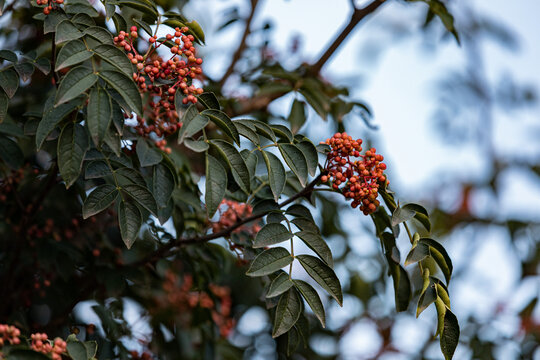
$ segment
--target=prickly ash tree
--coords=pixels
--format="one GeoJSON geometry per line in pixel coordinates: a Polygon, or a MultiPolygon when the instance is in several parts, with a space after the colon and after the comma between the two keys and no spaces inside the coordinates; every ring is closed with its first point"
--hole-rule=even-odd
{"type": "MultiPolygon", "coordinates": [[[[389,185],[382,156],[372,147],[363,152],[362,141],[340,131],[318,145],[297,131],[305,123],[305,102],[294,100],[289,127],[272,123],[262,114],[272,100],[294,90],[323,118],[330,113],[330,100],[344,114],[358,104],[342,100],[319,79],[318,72],[355,25],[385,2],[380,0],[355,11],[350,23],[315,64],[289,72],[274,65],[262,71],[267,81],[282,86],[249,99],[228,99],[221,90],[244,48],[250,20],[230,68],[219,82],[205,77],[198,51],[205,37],[198,23],[172,11],[160,12],[152,0],[104,1],[102,7],[94,7],[85,1],[39,0],[26,7],[5,9],[19,22],[18,12],[30,13],[41,45],[36,52],[25,52],[22,43],[0,52],[0,166],[2,257],[1,270],[4,308],[0,310],[0,321],[11,325],[0,325],[0,356],[16,359],[51,358],[89,359],[95,357],[166,358],[171,350],[169,337],[185,331],[193,344],[224,344],[235,325],[232,314],[234,289],[216,284],[224,275],[219,264],[235,259],[247,278],[255,278],[266,286],[263,293],[273,324],[271,332],[287,355],[303,349],[309,337],[309,319],[314,316],[323,328],[326,323],[325,307],[318,292],[323,291],[342,306],[343,294],[330,249],[312,215],[320,192],[336,192],[373,221],[394,286],[396,311],[406,311],[414,295],[417,300],[416,316],[433,303],[438,313],[437,333],[444,357],[452,358],[460,334],[457,320],[451,311],[447,286],[452,274],[452,262],[441,244],[428,236],[431,230],[428,212],[419,204],[400,205],[389,185]],[[117,313],[123,297],[135,299],[146,311],[154,336],[144,341],[145,352],[130,351],[120,339],[129,332],[117,313]],[[73,306],[89,298],[99,301],[93,308],[101,321],[103,334],[73,318],[73,306]],[[396,242],[402,228],[412,244],[403,264],[396,242]],[[406,266],[417,264],[420,287],[415,290],[406,266]],[[37,332],[26,339],[23,334],[41,328],[68,339],[49,340],[46,334],[37,332]],[[298,238],[312,253],[302,254],[293,246],[298,238]],[[35,303],[46,307],[48,316],[34,314],[35,303]],[[293,267],[302,267],[310,279],[296,277],[293,267]],[[231,252],[209,240],[225,239],[231,252]],[[105,19],[114,21],[114,34],[104,24],[105,19]],[[198,183],[204,178],[205,187],[202,195],[198,183]],[[413,222],[419,231],[412,233],[408,225],[413,222]],[[83,325],[86,335],[76,336],[83,325]]],[[[450,15],[431,1],[450,32],[454,32],[450,15]]]]}

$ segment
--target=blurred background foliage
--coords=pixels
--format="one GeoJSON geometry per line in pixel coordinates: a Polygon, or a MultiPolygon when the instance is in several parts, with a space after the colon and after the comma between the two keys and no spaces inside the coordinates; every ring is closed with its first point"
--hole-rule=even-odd
{"type": "MultiPolygon", "coordinates": [[[[410,189],[400,183],[399,173],[390,166],[390,178],[394,189],[410,195],[406,200],[420,202],[432,212],[434,234],[443,241],[454,261],[452,300],[462,328],[456,359],[540,359],[539,269],[540,265],[538,194],[526,186],[538,186],[540,159],[535,151],[510,151],[495,133],[500,121],[505,121],[538,139],[538,103],[537,84],[514,78],[512,69],[494,76],[485,48],[495,46],[505,51],[519,51],[519,36],[503,18],[492,18],[469,1],[448,1],[461,42],[457,66],[429,73],[434,89],[425,99],[434,109],[429,120],[434,140],[453,148],[466,148],[481,160],[480,176],[462,176],[468,170],[429,174],[429,182],[410,189]],[[527,198],[527,215],[506,210],[508,200],[518,203],[527,198]],[[490,279],[501,277],[507,285],[501,292],[490,279]],[[503,249],[502,257],[489,247],[490,242],[503,249]],[[537,123],[519,120],[532,114],[537,123]]],[[[43,186],[51,188],[46,199],[33,198],[44,207],[32,214],[33,223],[46,228],[53,213],[49,233],[70,241],[57,242],[54,235],[36,243],[26,252],[12,252],[8,222],[0,225],[2,232],[0,318],[30,330],[38,329],[62,336],[72,331],[99,342],[99,358],[130,357],[129,350],[154,353],[162,359],[185,358],[274,359],[280,343],[271,338],[271,327],[258,281],[245,277],[245,268],[224,242],[186,247],[176,260],[158,262],[155,270],[123,266],[151,247],[143,238],[129,251],[124,248],[111,215],[101,214],[95,222],[81,220],[75,195],[46,180],[47,172],[36,175],[27,167],[19,185],[21,194],[39,194],[43,186]],[[206,280],[230,288],[231,317],[235,325],[225,338],[215,335],[213,318],[208,309],[170,302],[165,283],[184,284],[190,277],[200,291],[210,294],[219,305],[224,300],[211,291],[206,280]],[[46,289],[47,280],[55,285],[46,289]]],[[[375,36],[359,25],[360,40],[348,46],[361,46],[363,68],[349,76],[333,71],[331,62],[322,71],[322,77],[312,76],[306,64],[311,57],[303,52],[323,51],[304,47],[302,34],[274,34],[274,20],[263,12],[271,1],[183,1],[165,0],[156,2],[165,10],[176,6],[203,25],[209,46],[201,50],[205,58],[206,90],[215,92],[230,116],[250,115],[271,123],[289,123],[316,141],[328,137],[336,130],[346,130],[379,148],[385,133],[396,131],[388,121],[381,128],[376,109],[361,98],[367,88],[362,81],[390,47],[406,42],[420,42],[416,49],[429,57],[455,40],[423,5],[391,0],[374,14],[368,28],[381,30],[375,36]],[[289,92],[301,81],[297,96],[289,92]],[[213,39],[226,39],[226,43],[216,43],[213,39]],[[304,107],[307,101],[316,111],[304,107]]],[[[328,326],[324,330],[310,317],[312,332],[305,347],[294,358],[320,359],[433,359],[441,357],[434,334],[436,317],[432,308],[415,320],[413,310],[396,316],[390,279],[370,222],[336,196],[317,193],[314,213],[335,257],[335,268],[344,289],[344,308],[339,308],[328,300],[328,326]]],[[[8,1],[0,25],[1,48],[43,52],[44,35],[31,20],[32,10],[20,1],[8,1]]],[[[29,113],[28,104],[40,105],[41,86],[33,86],[9,107],[13,117],[29,113]]],[[[319,24],[322,46],[338,30],[319,24]]],[[[310,1],[290,0],[301,4],[306,13],[296,15],[298,23],[308,21],[310,1]]],[[[3,200],[0,205],[6,220],[20,215],[9,209],[3,200]]],[[[417,160],[446,162],[447,158],[433,159],[424,148],[417,160]]],[[[200,173],[196,157],[179,160],[200,173]]],[[[31,81],[49,87],[48,79],[36,73],[31,81]]],[[[163,230],[150,223],[144,229],[149,235],[163,230]]],[[[47,168],[39,153],[32,163],[47,168]]],[[[400,156],[385,152],[386,157],[397,162],[400,156]]],[[[341,1],[338,5],[351,11],[349,2],[341,1]]],[[[9,123],[3,123],[0,132],[9,132],[9,123]]]]}

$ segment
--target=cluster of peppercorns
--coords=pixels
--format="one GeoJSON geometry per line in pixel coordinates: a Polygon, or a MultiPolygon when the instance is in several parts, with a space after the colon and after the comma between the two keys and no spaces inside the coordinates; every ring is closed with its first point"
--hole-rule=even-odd
{"type": "Polygon", "coordinates": [[[19,329],[14,326],[12,326],[5,324],[0,324],[0,347],[4,347],[2,346],[7,343],[11,344],[16,345],[20,344],[21,341],[19,337],[21,333],[19,329]]]}
{"type": "MultiPolygon", "coordinates": [[[[236,201],[223,199],[219,207],[220,219],[212,224],[212,229],[214,233],[218,232],[233,225],[241,219],[252,215],[252,206],[248,204],[236,202],[236,201]]],[[[234,230],[233,233],[245,232],[251,236],[254,236],[262,227],[257,223],[243,225],[234,230]]]]}
{"type": "Polygon", "coordinates": [[[65,341],[59,338],[54,339],[54,341],[49,341],[47,334],[43,333],[37,333],[30,336],[32,341],[31,348],[35,351],[40,352],[44,354],[50,354],[53,360],[61,360],[62,356],[60,355],[66,352],[66,347],[67,345],[65,341]]]}
{"type": "Polygon", "coordinates": [[[211,315],[214,322],[218,327],[221,336],[225,337],[229,335],[235,323],[231,317],[232,301],[229,288],[212,284],[208,285],[209,293],[204,291],[192,291],[193,279],[191,275],[184,275],[181,283],[179,286],[179,277],[173,272],[169,270],[165,275],[165,279],[163,283],[163,289],[165,293],[165,297],[160,306],[162,308],[174,308],[180,316],[184,316],[190,313],[191,309],[198,307],[210,310],[211,315]]]}
{"type": "Polygon", "coordinates": [[[58,5],[64,4],[64,0],[36,0],[36,2],[38,6],[45,5],[43,9],[43,13],[46,15],[50,14],[50,12],[54,9],[58,8],[58,5]]]}
{"type": "Polygon", "coordinates": [[[340,192],[348,199],[352,199],[351,207],[355,208],[359,206],[361,211],[366,215],[370,214],[376,211],[380,203],[377,199],[379,186],[387,181],[386,177],[383,173],[387,166],[383,162],[383,156],[376,153],[376,149],[372,148],[366,151],[364,155],[360,155],[362,139],[353,140],[346,132],[333,134],[333,138],[327,139],[325,143],[331,147],[327,157],[326,172],[321,178],[322,182],[331,184],[332,188],[340,192]]]}
{"type": "Polygon", "coordinates": [[[113,39],[116,45],[123,48],[131,61],[136,66],[137,72],[133,73],[133,78],[138,85],[141,92],[149,94],[147,103],[144,108],[144,117],[137,117],[136,129],[139,135],[148,137],[153,133],[157,137],[156,144],[162,150],[170,153],[170,149],[166,147],[167,142],[163,138],[176,132],[181,126],[178,113],[175,107],[175,94],[178,90],[186,96],[181,101],[185,104],[197,102],[196,95],[202,94],[203,90],[192,84],[192,80],[202,75],[202,59],[196,57],[197,51],[193,43],[194,39],[193,35],[184,35],[190,30],[186,27],[175,29],[175,33],[167,34],[164,39],[158,39],[154,37],[149,38],[150,47],[144,56],[137,52],[134,42],[138,37],[137,26],[132,26],[129,33],[122,31],[113,39]],[[157,54],[156,50],[165,43],[170,47],[170,58],[166,60],[157,54]]]}

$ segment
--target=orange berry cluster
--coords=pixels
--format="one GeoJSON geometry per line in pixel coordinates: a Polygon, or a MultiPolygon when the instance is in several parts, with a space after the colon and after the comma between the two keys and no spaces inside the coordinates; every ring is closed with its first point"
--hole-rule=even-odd
{"type": "Polygon", "coordinates": [[[361,211],[366,215],[374,213],[380,204],[377,198],[380,184],[387,181],[386,177],[383,173],[386,168],[386,164],[382,163],[383,159],[382,155],[376,153],[376,149],[372,148],[366,151],[364,155],[360,155],[362,139],[353,140],[346,132],[333,134],[333,138],[327,139],[325,143],[331,147],[327,157],[326,173],[321,178],[322,182],[331,184],[332,188],[340,192],[348,199],[352,199],[351,207],[355,208],[359,206],[361,211]]]}
{"type": "Polygon", "coordinates": [[[138,37],[137,26],[132,26],[129,33],[122,31],[114,39],[115,44],[125,50],[129,59],[136,66],[137,72],[133,73],[133,78],[138,85],[141,93],[148,93],[148,102],[144,108],[144,117],[137,117],[136,129],[139,135],[148,137],[153,133],[157,138],[156,145],[164,151],[170,152],[166,146],[166,140],[162,138],[176,132],[182,126],[179,122],[178,109],[175,108],[175,94],[178,90],[186,96],[181,101],[185,104],[198,102],[196,96],[203,93],[203,89],[192,84],[192,80],[202,75],[202,59],[196,57],[197,50],[194,46],[194,35],[184,35],[190,30],[186,27],[175,29],[174,33],[168,34],[161,40],[154,37],[149,38],[149,50],[143,55],[137,52],[134,42],[138,37]],[[165,43],[171,46],[169,50],[171,57],[166,60],[157,54],[156,50],[165,43]]]}
{"type": "MultiPolygon", "coordinates": [[[[223,199],[219,207],[220,219],[212,224],[212,229],[214,233],[218,232],[233,225],[241,219],[252,215],[252,206],[248,204],[235,202],[237,201],[223,199]]],[[[262,227],[256,222],[255,224],[246,224],[239,227],[232,232],[237,233],[244,232],[253,237],[262,227]]]]}
{"type": "Polygon", "coordinates": [[[4,347],[2,346],[6,343],[16,345],[20,344],[21,341],[19,337],[21,333],[19,329],[14,326],[12,326],[4,324],[0,324],[0,347],[4,347]]]}
{"type": "Polygon", "coordinates": [[[43,13],[46,15],[50,14],[50,12],[54,9],[55,9],[60,5],[64,3],[64,0],[36,0],[37,5],[45,5],[45,7],[43,9],[43,13]]]}
{"type": "Polygon", "coordinates": [[[165,275],[165,279],[163,286],[166,296],[165,304],[160,304],[163,306],[176,309],[180,315],[185,314],[189,314],[191,309],[198,307],[209,309],[214,322],[218,327],[221,336],[225,337],[229,335],[234,326],[234,322],[231,317],[232,301],[229,288],[212,284],[209,285],[210,294],[204,291],[192,291],[193,279],[191,275],[184,275],[181,286],[178,285],[178,276],[170,270],[165,275]]]}
{"type": "Polygon", "coordinates": [[[31,347],[34,351],[40,352],[44,354],[51,354],[53,360],[61,360],[62,358],[61,354],[65,353],[67,344],[63,339],[57,338],[52,342],[48,340],[47,334],[43,333],[37,333],[31,335],[32,342],[31,347]]]}

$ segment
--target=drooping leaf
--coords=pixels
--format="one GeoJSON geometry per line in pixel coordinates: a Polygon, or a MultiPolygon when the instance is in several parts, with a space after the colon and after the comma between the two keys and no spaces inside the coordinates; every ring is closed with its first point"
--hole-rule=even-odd
{"type": "Polygon", "coordinates": [[[168,166],[167,166],[162,163],[158,163],[160,164],[155,165],[153,171],[153,193],[159,208],[165,208],[170,198],[175,187],[175,182],[174,177],[171,171],[168,166]]]}
{"type": "Polygon", "coordinates": [[[281,296],[277,306],[274,323],[274,327],[272,333],[272,337],[275,338],[285,333],[291,329],[297,321],[302,311],[302,303],[299,295],[295,288],[291,288],[281,296]]]}
{"type": "Polygon", "coordinates": [[[109,63],[129,77],[131,77],[133,73],[133,66],[131,62],[123,51],[113,45],[105,44],[97,46],[94,50],[96,55],[100,57],[103,60],[109,63]]]}
{"type": "Polygon", "coordinates": [[[259,248],[268,246],[283,242],[292,238],[292,233],[283,225],[279,223],[269,223],[262,227],[260,231],[256,235],[253,246],[255,248],[259,248]]]}
{"type": "Polygon", "coordinates": [[[302,127],[306,120],[305,107],[305,102],[301,101],[295,99],[292,104],[288,119],[291,127],[291,130],[295,135],[301,127],[302,127]]]}
{"type": "Polygon", "coordinates": [[[90,92],[87,111],[87,125],[92,139],[96,147],[100,148],[102,143],[104,140],[112,118],[112,102],[108,93],[103,89],[99,87],[95,87],[90,92]]]}
{"type": "Polygon", "coordinates": [[[122,186],[122,190],[130,196],[134,200],[143,207],[152,213],[152,215],[157,216],[157,205],[155,200],[152,194],[146,187],[138,185],[133,184],[130,184],[122,186]]]}
{"type": "Polygon", "coordinates": [[[231,169],[232,174],[235,180],[240,187],[245,193],[250,194],[250,186],[251,180],[249,176],[249,171],[245,162],[242,156],[239,152],[234,146],[227,142],[223,140],[211,140],[210,143],[213,147],[218,150],[223,159],[228,163],[231,169]]]}
{"type": "Polygon", "coordinates": [[[14,68],[20,77],[20,79],[24,82],[26,82],[30,80],[33,73],[35,69],[33,64],[29,62],[22,62],[24,63],[19,63],[14,65],[14,68]]]}
{"type": "Polygon", "coordinates": [[[180,129],[178,136],[178,144],[182,143],[187,138],[191,137],[205,128],[209,121],[208,117],[200,115],[195,106],[196,105],[191,105],[184,114],[182,118],[182,126],[180,129]]]}
{"type": "Polygon", "coordinates": [[[45,105],[43,116],[36,130],[36,146],[39,150],[43,143],[48,136],[65,117],[76,110],[82,103],[82,98],[77,98],[63,104],[57,106],[53,106],[54,98],[50,98],[45,105]]]}
{"type": "Polygon", "coordinates": [[[289,128],[283,125],[277,124],[273,124],[269,126],[278,138],[285,142],[292,142],[294,138],[293,134],[292,133],[289,129],[289,128]]]}
{"type": "Polygon", "coordinates": [[[0,159],[4,161],[7,165],[13,169],[17,169],[21,167],[23,163],[24,159],[24,155],[18,144],[14,141],[4,136],[0,136],[0,159]]]}
{"type": "Polygon", "coordinates": [[[121,201],[119,205],[118,212],[118,220],[122,239],[128,249],[130,249],[133,244],[138,237],[139,230],[141,226],[143,221],[142,216],[137,206],[133,202],[129,201],[121,201]]]}
{"type": "Polygon", "coordinates": [[[309,173],[311,176],[315,176],[318,166],[318,153],[316,147],[309,141],[305,140],[300,142],[296,145],[302,152],[306,159],[308,167],[309,173]]]}
{"type": "Polygon", "coordinates": [[[112,35],[109,31],[102,27],[98,26],[93,26],[85,29],[84,32],[85,35],[101,43],[105,44],[109,44],[113,45],[114,44],[112,35]]]}
{"type": "Polygon", "coordinates": [[[207,109],[213,109],[220,110],[220,106],[219,102],[217,98],[213,92],[205,92],[197,97],[200,103],[207,109]]]}
{"type": "Polygon", "coordinates": [[[290,279],[288,274],[282,271],[276,276],[270,285],[267,293],[265,298],[271,298],[280,295],[291,288],[293,286],[293,282],[290,279]]]}
{"type": "Polygon", "coordinates": [[[142,167],[145,167],[155,165],[161,162],[162,158],[162,154],[156,149],[148,145],[148,143],[143,139],[138,139],[136,147],[136,152],[140,163],[142,167]]]}
{"type": "Polygon", "coordinates": [[[188,138],[184,140],[184,146],[185,146],[189,149],[195,152],[202,152],[207,151],[209,147],[208,143],[203,140],[193,140],[188,138]]]}
{"type": "Polygon", "coordinates": [[[445,360],[451,360],[453,356],[459,342],[460,330],[457,318],[449,309],[447,309],[444,316],[444,324],[442,333],[440,339],[440,343],[441,349],[445,357],[445,360]]]}
{"type": "Polygon", "coordinates": [[[220,128],[223,132],[234,140],[236,144],[240,145],[240,140],[238,131],[234,125],[231,119],[223,112],[219,110],[213,109],[206,109],[201,112],[202,115],[206,116],[220,128]]]}
{"type": "Polygon", "coordinates": [[[429,238],[422,238],[419,240],[419,244],[424,244],[429,246],[430,254],[437,263],[444,275],[447,283],[448,285],[449,283],[453,269],[452,261],[445,249],[441,244],[434,240],[429,238]]]}
{"type": "Polygon", "coordinates": [[[2,123],[6,117],[9,103],[9,99],[5,92],[0,90],[0,123],[2,123]]]}
{"type": "Polygon", "coordinates": [[[58,11],[53,11],[48,15],[45,17],[44,22],[44,34],[47,34],[51,32],[55,32],[56,30],[57,25],[62,21],[67,19],[67,17],[63,11],[60,11],[56,10],[58,11]]]}
{"type": "Polygon", "coordinates": [[[333,261],[332,254],[329,247],[319,234],[317,233],[306,231],[301,231],[294,234],[297,236],[312,250],[325,262],[328,266],[333,267],[333,261]]]}
{"type": "Polygon", "coordinates": [[[117,176],[120,176],[119,181],[122,181],[123,184],[134,184],[142,186],[146,186],[146,183],[143,177],[137,170],[127,167],[122,167],[120,168],[119,168],[114,171],[117,176]]]}
{"type": "Polygon", "coordinates": [[[83,66],[79,66],[72,69],[61,79],[56,96],[55,104],[59,105],[75,98],[84,92],[93,85],[97,81],[98,77],[91,69],[83,66]]]}
{"type": "Polygon", "coordinates": [[[308,171],[307,161],[302,151],[292,144],[279,144],[279,149],[285,161],[289,167],[294,173],[300,182],[301,186],[305,186],[307,181],[308,171]]]}
{"type": "Polygon", "coordinates": [[[59,170],[67,188],[74,184],[81,173],[84,156],[89,146],[88,139],[85,129],[79,124],[68,123],[62,130],[58,141],[57,152],[59,170]]]}
{"type": "Polygon", "coordinates": [[[404,264],[406,267],[407,265],[421,261],[430,255],[429,246],[426,245],[422,243],[419,244],[413,248],[411,250],[407,256],[407,257],[404,264]]]}
{"type": "Polygon", "coordinates": [[[256,131],[249,127],[244,124],[244,123],[236,121],[233,121],[233,122],[237,129],[240,135],[244,137],[250,141],[256,146],[260,146],[260,139],[256,131]]]}
{"type": "Polygon", "coordinates": [[[309,209],[304,206],[305,205],[297,204],[293,204],[286,209],[286,213],[293,216],[298,217],[303,217],[313,222],[314,220],[309,209]]]}
{"type": "Polygon", "coordinates": [[[275,247],[264,251],[255,258],[251,264],[250,267],[246,273],[247,276],[255,277],[267,275],[272,273],[290,264],[293,260],[293,258],[289,252],[285,248],[281,247],[275,247]]]}
{"type": "Polygon", "coordinates": [[[416,213],[414,210],[407,208],[401,207],[397,207],[393,213],[391,222],[392,226],[395,226],[399,224],[410,220],[414,217],[416,213]]]}
{"type": "Polygon", "coordinates": [[[13,52],[9,50],[0,50],[0,60],[6,60],[15,63],[18,61],[18,57],[17,57],[16,53],[13,52]]]}
{"type": "Polygon", "coordinates": [[[109,167],[105,161],[99,160],[94,160],[89,163],[86,167],[85,174],[85,179],[90,179],[101,178],[107,176],[111,174],[111,171],[109,167]]]}
{"type": "Polygon", "coordinates": [[[55,71],[71,66],[78,64],[90,58],[94,54],[87,49],[84,43],[80,40],[73,40],[64,45],[60,50],[57,57],[56,62],[55,71]]]}
{"type": "Polygon", "coordinates": [[[79,38],[84,35],[77,27],[74,23],[67,19],[60,22],[56,25],[55,34],[55,42],[57,45],[64,42],[74,40],[79,38]]]}
{"type": "Polygon", "coordinates": [[[437,294],[434,288],[434,284],[430,284],[426,289],[425,292],[422,293],[419,298],[417,307],[416,316],[417,317],[431,304],[436,300],[437,296],[437,294]]]}
{"type": "Polygon", "coordinates": [[[341,307],[343,300],[343,296],[340,283],[332,268],[331,268],[319,259],[313,256],[307,255],[298,255],[296,257],[311,278],[312,278],[332,296],[341,307]]]}
{"type": "Polygon", "coordinates": [[[268,178],[270,187],[276,201],[278,200],[285,186],[286,179],[286,175],[285,170],[279,158],[272,153],[263,150],[262,153],[267,169],[268,173],[268,178]]]}
{"type": "Polygon", "coordinates": [[[219,161],[207,153],[206,158],[206,183],[205,200],[208,218],[211,218],[217,210],[225,194],[227,183],[227,173],[219,161]]]}
{"type": "Polygon", "coordinates": [[[106,82],[115,90],[119,93],[127,105],[131,110],[139,115],[142,115],[142,103],[141,96],[137,87],[132,78],[127,76],[123,72],[105,70],[100,72],[99,75],[106,82]]]}
{"type": "Polygon", "coordinates": [[[114,185],[108,184],[103,184],[95,188],[88,196],[84,202],[83,207],[83,218],[85,219],[98,213],[106,209],[114,202],[118,195],[118,190],[114,185]]]}
{"type": "Polygon", "coordinates": [[[13,69],[9,68],[0,72],[0,86],[4,91],[6,95],[10,98],[12,98],[17,90],[19,85],[19,78],[16,72],[13,69]]]}
{"type": "Polygon", "coordinates": [[[325,327],[325,312],[324,307],[320,298],[317,292],[311,285],[304,281],[300,280],[293,280],[295,286],[299,291],[310,307],[315,315],[321,323],[322,326],[325,327]]]}

